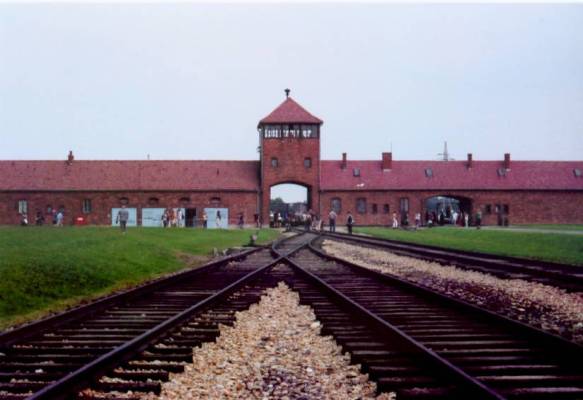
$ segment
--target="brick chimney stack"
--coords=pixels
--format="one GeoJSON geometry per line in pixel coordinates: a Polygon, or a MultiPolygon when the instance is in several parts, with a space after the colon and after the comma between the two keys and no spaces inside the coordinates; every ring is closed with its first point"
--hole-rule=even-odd
{"type": "Polygon", "coordinates": [[[67,158],[67,164],[72,164],[74,160],[74,156],[72,150],[70,150],[67,158]]]}
{"type": "Polygon", "coordinates": [[[382,170],[391,170],[392,168],[392,152],[383,152],[382,155],[382,170]]]}
{"type": "Polygon", "coordinates": [[[507,171],[508,170],[510,169],[510,153],[505,153],[504,156],[504,167],[507,171]]]}
{"type": "Polygon", "coordinates": [[[341,169],[346,169],[347,167],[347,153],[342,153],[342,158],[341,169]]]}
{"type": "Polygon", "coordinates": [[[468,153],[467,156],[467,168],[472,168],[473,166],[473,157],[472,153],[468,153]]]}

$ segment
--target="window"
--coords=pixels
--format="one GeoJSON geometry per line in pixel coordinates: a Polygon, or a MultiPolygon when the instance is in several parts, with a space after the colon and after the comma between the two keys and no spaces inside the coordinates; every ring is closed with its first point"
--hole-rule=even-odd
{"type": "Polygon", "coordinates": [[[389,204],[384,204],[383,207],[383,213],[385,214],[389,214],[390,212],[390,208],[389,204]]]}
{"type": "Polygon", "coordinates": [[[219,206],[221,202],[221,198],[219,197],[212,197],[210,200],[210,205],[213,207],[217,207],[219,206]]]}
{"type": "Polygon", "coordinates": [[[358,198],[356,201],[356,209],[357,213],[362,214],[366,214],[367,208],[366,198],[358,198]]]}
{"type": "Polygon", "coordinates": [[[19,200],[18,203],[18,213],[21,214],[27,213],[28,208],[28,204],[27,200],[19,200]]]}
{"type": "Polygon", "coordinates": [[[433,173],[432,168],[427,168],[426,167],[425,172],[426,177],[430,178],[433,177],[433,173]]]}
{"type": "Polygon", "coordinates": [[[311,168],[312,162],[311,158],[308,157],[304,159],[304,167],[307,168],[311,168]]]}
{"type": "Polygon", "coordinates": [[[487,214],[491,214],[492,212],[492,208],[491,204],[486,204],[485,207],[485,213],[487,214]]]}
{"type": "Polygon", "coordinates": [[[278,159],[274,157],[272,158],[271,159],[271,165],[273,168],[277,168],[278,166],[278,159]]]}
{"type": "Polygon", "coordinates": [[[341,205],[341,199],[337,197],[336,197],[331,200],[331,208],[335,213],[339,214],[341,211],[342,206],[341,205]]]}
{"type": "Polygon", "coordinates": [[[577,168],[575,168],[574,170],[573,168],[573,172],[575,176],[576,177],[582,177],[583,174],[581,169],[577,168]]]}
{"type": "Polygon", "coordinates": [[[354,168],[353,171],[353,176],[355,177],[359,177],[360,175],[360,168],[354,168]]]}
{"type": "Polygon", "coordinates": [[[157,206],[159,203],[159,199],[155,197],[152,197],[148,199],[148,205],[151,206],[157,206]]]}
{"type": "Polygon", "coordinates": [[[82,205],[82,212],[86,214],[90,213],[92,210],[92,204],[91,199],[84,199],[82,205]]]}
{"type": "Polygon", "coordinates": [[[407,198],[401,198],[400,201],[400,211],[403,212],[408,212],[409,210],[409,199],[407,198]]]}
{"type": "Polygon", "coordinates": [[[377,214],[378,212],[378,205],[375,203],[373,203],[371,208],[372,212],[372,214],[377,214]]]}
{"type": "Polygon", "coordinates": [[[509,205],[507,204],[503,204],[502,206],[502,210],[504,214],[509,214],[509,205]]]}
{"type": "Polygon", "coordinates": [[[119,201],[121,205],[125,205],[129,204],[129,199],[126,197],[121,197],[119,200],[119,201]]]}

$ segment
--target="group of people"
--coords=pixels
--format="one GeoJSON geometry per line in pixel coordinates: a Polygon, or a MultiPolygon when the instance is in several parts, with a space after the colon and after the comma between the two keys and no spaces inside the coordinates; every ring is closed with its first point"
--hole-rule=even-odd
{"type": "Polygon", "coordinates": [[[171,227],[185,227],[185,217],[184,213],[181,208],[173,209],[175,208],[168,208],[164,210],[164,211],[161,217],[162,223],[164,228],[171,227]]]}
{"type": "MultiPolygon", "coordinates": [[[[438,213],[435,211],[426,211],[425,217],[427,222],[427,227],[432,227],[438,225],[442,226],[448,224],[452,225],[456,225],[468,228],[470,223],[470,213],[460,210],[459,212],[456,210],[442,210],[438,213]]],[[[479,224],[477,223],[478,219],[478,213],[479,215],[479,219],[481,224],[481,211],[478,211],[475,220],[477,227],[479,224]]]]}
{"type": "MultiPolygon", "coordinates": [[[[51,213],[52,225],[59,227],[63,227],[64,215],[64,211],[62,210],[56,211],[58,210],[52,210],[51,213]]],[[[43,226],[45,223],[45,214],[41,210],[37,210],[35,218],[35,226],[43,226]]],[[[20,226],[28,226],[30,223],[27,212],[20,213],[20,226]]]]}

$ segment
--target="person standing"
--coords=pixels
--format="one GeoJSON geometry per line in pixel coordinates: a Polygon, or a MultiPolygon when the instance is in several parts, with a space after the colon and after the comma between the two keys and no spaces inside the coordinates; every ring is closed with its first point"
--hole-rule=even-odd
{"type": "Polygon", "coordinates": [[[479,229],[481,228],[482,218],[482,214],[481,210],[478,210],[476,214],[476,228],[479,229]]]}
{"type": "Polygon", "coordinates": [[[121,231],[122,231],[125,235],[126,231],[127,222],[129,218],[129,211],[127,210],[125,205],[122,205],[120,210],[119,210],[117,215],[116,222],[120,224],[121,231]]]}
{"type": "Polygon", "coordinates": [[[416,229],[420,228],[421,224],[421,213],[417,212],[415,215],[415,223],[416,229]]]}
{"type": "Polygon", "coordinates": [[[208,217],[206,211],[203,211],[202,220],[203,218],[203,229],[207,229],[208,217]]]}
{"type": "Polygon", "coordinates": [[[36,214],[36,217],[35,221],[37,226],[42,226],[44,223],[44,216],[43,214],[39,209],[36,214]]]}
{"type": "Polygon", "coordinates": [[[244,217],[243,213],[240,213],[239,216],[238,221],[238,225],[239,229],[243,229],[244,225],[244,217]]]}
{"type": "Polygon", "coordinates": [[[398,221],[397,214],[396,212],[393,212],[392,219],[392,227],[393,229],[397,229],[399,225],[398,221]]]}
{"type": "Polygon", "coordinates": [[[221,228],[221,214],[220,210],[217,210],[216,213],[216,220],[215,218],[216,226],[217,228],[221,228]]]}
{"type": "Polygon", "coordinates": [[[28,226],[28,220],[27,213],[22,213],[21,216],[21,226],[28,226]]]}
{"type": "Polygon", "coordinates": [[[59,210],[56,216],[56,226],[58,227],[62,227],[63,225],[64,216],[63,211],[59,210]]]}
{"type": "Polygon", "coordinates": [[[163,227],[166,228],[168,227],[168,211],[166,208],[163,213],[161,218],[162,218],[163,227]]]}
{"type": "Polygon", "coordinates": [[[183,227],[183,213],[181,208],[179,208],[176,213],[177,217],[177,226],[181,228],[183,227]]]}
{"type": "Polygon", "coordinates": [[[466,211],[466,213],[464,213],[464,218],[465,228],[468,228],[469,226],[469,215],[466,211]]]}
{"type": "Polygon", "coordinates": [[[352,235],[352,229],[355,221],[351,213],[351,211],[348,211],[346,224],[348,231],[349,234],[352,235]]]}
{"type": "Polygon", "coordinates": [[[329,214],[329,231],[331,232],[335,232],[336,225],[336,221],[337,215],[334,210],[331,210],[329,214]]]}

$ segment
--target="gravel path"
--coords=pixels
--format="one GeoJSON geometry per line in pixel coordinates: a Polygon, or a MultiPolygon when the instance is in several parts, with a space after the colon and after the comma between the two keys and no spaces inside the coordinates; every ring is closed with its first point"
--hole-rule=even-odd
{"type": "Polygon", "coordinates": [[[328,240],[324,240],[323,249],[330,254],[337,256],[374,270],[399,277],[434,289],[453,297],[456,297],[541,328],[552,333],[560,335],[583,344],[583,293],[568,293],[562,289],[538,283],[517,279],[504,279],[476,271],[470,271],[404,256],[397,255],[385,250],[380,250],[328,240]]]}
{"type": "Polygon", "coordinates": [[[249,310],[238,313],[236,322],[233,327],[221,326],[221,334],[215,343],[207,343],[193,350],[193,365],[186,366],[184,374],[172,374],[171,380],[163,385],[162,394],[158,396],[148,395],[147,400],[160,399],[306,399],[391,399],[389,394],[375,395],[376,383],[368,381],[367,375],[360,374],[359,367],[349,364],[350,358],[348,354],[342,354],[340,348],[331,337],[320,336],[321,326],[310,307],[299,305],[299,295],[288,288],[283,282],[278,287],[267,291],[259,303],[252,306],[249,310]]]}

